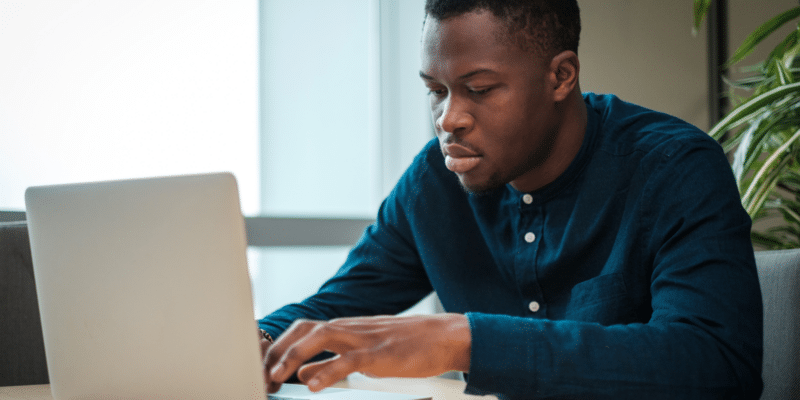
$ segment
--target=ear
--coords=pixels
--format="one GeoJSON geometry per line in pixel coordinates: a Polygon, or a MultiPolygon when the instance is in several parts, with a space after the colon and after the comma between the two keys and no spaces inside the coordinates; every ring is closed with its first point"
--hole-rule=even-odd
{"type": "Polygon", "coordinates": [[[575,52],[567,50],[558,54],[551,60],[550,67],[550,80],[552,85],[554,101],[559,102],[563,100],[577,87],[580,67],[579,60],[575,52]]]}

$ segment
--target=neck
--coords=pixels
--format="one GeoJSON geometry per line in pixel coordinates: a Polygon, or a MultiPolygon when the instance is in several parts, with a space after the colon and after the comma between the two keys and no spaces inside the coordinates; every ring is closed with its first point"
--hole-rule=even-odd
{"type": "Polygon", "coordinates": [[[531,192],[539,189],[556,180],[569,166],[578,154],[584,139],[587,123],[587,111],[580,90],[577,86],[566,99],[556,105],[556,112],[561,115],[559,125],[550,155],[544,163],[516,179],[510,183],[513,188],[521,192],[531,192]]]}

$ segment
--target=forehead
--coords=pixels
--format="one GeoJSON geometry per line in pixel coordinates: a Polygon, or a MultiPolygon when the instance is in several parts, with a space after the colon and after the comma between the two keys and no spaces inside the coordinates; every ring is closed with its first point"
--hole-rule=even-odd
{"type": "Polygon", "coordinates": [[[490,12],[481,10],[439,20],[426,16],[422,37],[422,73],[432,76],[440,76],[445,80],[451,74],[456,76],[470,72],[468,69],[501,69],[516,65],[532,63],[537,57],[515,45],[509,36],[509,31],[505,23],[490,12]]]}
{"type": "Polygon", "coordinates": [[[423,51],[432,54],[442,54],[456,52],[472,45],[495,45],[502,25],[500,20],[489,12],[485,11],[475,11],[441,20],[426,16],[422,38],[423,51]]]}

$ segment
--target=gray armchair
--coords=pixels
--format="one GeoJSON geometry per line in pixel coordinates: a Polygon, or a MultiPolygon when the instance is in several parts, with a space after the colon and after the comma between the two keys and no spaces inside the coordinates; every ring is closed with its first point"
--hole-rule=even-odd
{"type": "Polygon", "coordinates": [[[33,272],[27,226],[25,222],[0,223],[0,386],[36,384],[48,383],[48,376],[33,272]]]}
{"type": "MultiPolygon", "coordinates": [[[[48,383],[48,378],[32,266],[27,226],[24,222],[11,223],[0,223],[0,386],[48,383]]],[[[763,376],[765,387],[761,399],[800,399],[800,249],[793,250],[756,252],[756,259],[764,304],[764,351],[763,376]]],[[[248,225],[259,225],[248,220],[248,225]]],[[[255,227],[247,226],[250,231],[255,227]]]]}
{"type": "Polygon", "coordinates": [[[764,306],[764,351],[763,370],[764,390],[761,399],[800,399],[800,248],[790,250],[756,252],[756,259],[764,306]]]}

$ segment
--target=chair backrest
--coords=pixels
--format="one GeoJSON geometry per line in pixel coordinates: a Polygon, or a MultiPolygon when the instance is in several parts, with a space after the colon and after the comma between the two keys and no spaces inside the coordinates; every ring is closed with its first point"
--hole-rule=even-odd
{"type": "Polygon", "coordinates": [[[783,399],[800,399],[800,249],[787,250],[765,251],[756,252],[756,260],[764,305],[764,351],[763,370],[764,390],[761,400],[783,399]]]}
{"type": "Polygon", "coordinates": [[[48,375],[31,257],[27,226],[25,222],[0,223],[0,361],[0,386],[6,386],[48,383],[48,375]]]}

